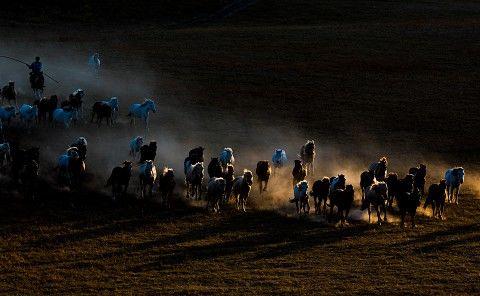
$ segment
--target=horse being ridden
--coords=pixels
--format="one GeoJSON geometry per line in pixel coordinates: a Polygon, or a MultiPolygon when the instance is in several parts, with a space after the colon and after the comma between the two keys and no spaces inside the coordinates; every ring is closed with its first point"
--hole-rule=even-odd
{"type": "Polygon", "coordinates": [[[27,67],[32,70],[31,71],[29,75],[29,79],[31,87],[33,91],[34,97],[39,100],[43,97],[43,90],[45,86],[44,85],[45,82],[42,70],[43,67],[41,62],[40,61],[40,57],[36,57],[34,62],[30,65],[27,64],[27,67]]]}

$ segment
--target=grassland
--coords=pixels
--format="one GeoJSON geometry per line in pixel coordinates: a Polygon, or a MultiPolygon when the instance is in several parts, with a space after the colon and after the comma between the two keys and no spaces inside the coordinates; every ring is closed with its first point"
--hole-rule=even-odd
{"type": "MultiPolygon", "coordinates": [[[[97,27],[83,24],[45,26],[36,35],[22,28],[3,30],[3,41],[19,55],[30,55],[33,47],[51,63],[48,69],[62,78],[61,91],[69,91],[68,70],[73,64],[52,63],[61,55],[84,62],[82,54],[93,48],[101,52],[112,85],[91,88],[96,99],[119,93],[123,106],[139,97],[154,94],[159,98],[159,115],[152,118],[153,134],[159,141],[159,163],[174,165],[179,173],[184,155],[194,144],[207,146],[207,159],[225,145],[235,147],[239,167],[253,167],[257,160],[269,157],[273,148],[282,144],[294,154],[306,138],[316,139],[319,147],[318,176],[347,171],[350,182],[356,185],[359,171],[381,155],[388,155],[391,169],[400,173],[421,161],[429,166],[428,183],[437,181],[448,166],[463,165],[466,169],[466,183],[458,206],[447,206],[446,220],[440,221],[421,214],[416,229],[400,229],[397,223],[378,226],[355,220],[344,230],[313,219],[302,219],[265,206],[251,207],[246,215],[229,210],[217,215],[207,213],[196,205],[178,205],[176,210],[168,213],[151,204],[144,207],[137,202],[113,205],[99,190],[110,167],[124,159],[123,146],[132,135],[125,118],[115,129],[93,129],[89,126],[69,131],[55,130],[55,141],[44,142],[52,136],[51,129],[44,128],[22,140],[25,144],[42,145],[43,174],[48,174],[55,158],[69,141],[80,133],[87,136],[90,146],[87,168],[99,178],[83,194],[73,195],[49,191],[36,203],[23,201],[2,186],[0,206],[0,294],[175,294],[179,295],[324,294],[398,295],[403,294],[480,294],[480,230],[478,189],[480,109],[477,101],[479,89],[478,4],[460,1],[419,2],[406,1],[258,1],[247,9],[229,18],[189,26],[125,25],[97,27]],[[113,160],[106,151],[117,153],[113,160]]],[[[254,194],[252,200],[257,206],[266,204],[254,194]]]]}

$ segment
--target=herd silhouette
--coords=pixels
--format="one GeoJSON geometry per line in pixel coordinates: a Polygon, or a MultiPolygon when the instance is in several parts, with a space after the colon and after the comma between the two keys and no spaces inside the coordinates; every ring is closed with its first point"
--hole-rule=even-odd
{"type": "MultiPolygon", "coordinates": [[[[359,209],[368,211],[368,220],[370,224],[372,209],[376,214],[378,223],[388,222],[388,213],[398,208],[402,227],[408,214],[414,227],[416,211],[424,198],[424,208],[431,206],[435,218],[443,219],[446,202],[458,204],[459,189],[464,180],[465,170],[459,166],[445,171],[445,178],[425,189],[427,169],[425,163],[411,168],[403,178],[388,170],[387,157],[382,157],[360,174],[359,189],[361,198],[359,209]]],[[[253,182],[257,183],[259,196],[267,194],[271,178],[285,179],[285,170],[289,164],[286,151],[282,149],[274,149],[271,160],[259,160],[254,171],[243,169],[240,174],[236,173],[234,151],[230,146],[222,149],[217,157],[212,157],[207,167],[208,179],[205,175],[204,147],[197,147],[189,151],[184,161],[185,199],[205,200],[207,209],[216,212],[221,211],[233,199],[237,210],[246,211],[253,182]]],[[[34,199],[38,189],[40,147],[24,148],[12,145],[5,136],[5,129],[10,127],[12,119],[18,114],[25,129],[30,129],[36,124],[49,123],[54,126],[60,124],[67,129],[84,118],[83,99],[86,93],[81,89],[77,89],[59,104],[58,96],[37,99],[32,105],[24,104],[19,108],[11,104],[12,90],[6,85],[2,91],[2,97],[8,106],[0,107],[1,126],[0,163],[1,168],[23,192],[26,198],[34,199]]],[[[355,204],[355,185],[348,182],[343,174],[315,179],[315,166],[316,148],[314,140],[309,140],[299,148],[298,159],[294,159],[291,174],[291,195],[285,196],[285,203],[295,203],[298,215],[308,215],[310,211],[310,198],[314,203],[314,214],[323,216],[331,222],[336,208],[336,219],[340,221],[340,225],[345,225],[350,212],[355,204]]],[[[157,142],[151,141],[147,144],[142,136],[135,136],[129,143],[125,143],[131,158],[113,169],[105,185],[111,188],[112,200],[121,199],[127,194],[135,166],[138,166],[139,199],[153,199],[157,196],[165,208],[169,209],[173,207],[174,192],[177,184],[174,169],[165,166],[158,175],[155,160],[157,153],[157,142]]],[[[58,184],[77,190],[81,188],[86,171],[87,139],[78,136],[58,158],[56,168],[58,184]]],[[[120,105],[117,96],[106,100],[93,102],[90,121],[100,125],[105,118],[107,125],[114,125],[117,121],[120,105]]],[[[143,121],[147,130],[150,111],[156,112],[155,101],[146,98],[143,103],[131,104],[128,114],[133,125],[138,118],[143,121]]]]}

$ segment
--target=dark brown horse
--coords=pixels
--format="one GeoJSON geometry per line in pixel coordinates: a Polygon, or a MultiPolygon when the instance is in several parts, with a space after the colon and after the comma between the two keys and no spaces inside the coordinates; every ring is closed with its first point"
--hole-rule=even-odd
{"type": "Polygon", "coordinates": [[[113,169],[109,178],[106,185],[107,187],[110,186],[112,187],[112,199],[115,200],[120,196],[126,194],[129,184],[131,176],[132,166],[132,162],[128,161],[124,161],[123,166],[118,166],[113,169]]]}

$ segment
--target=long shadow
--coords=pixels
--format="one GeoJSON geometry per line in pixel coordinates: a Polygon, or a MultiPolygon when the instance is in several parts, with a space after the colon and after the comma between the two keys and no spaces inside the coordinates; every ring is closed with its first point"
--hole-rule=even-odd
{"type": "Polygon", "coordinates": [[[171,250],[163,251],[158,255],[155,261],[135,267],[133,271],[160,269],[166,265],[175,265],[182,264],[191,260],[208,260],[231,255],[243,254],[252,252],[251,259],[258,260],[280,256],[304,251],[319,245],[331,244],[342,240],[346,235],[350,237],[360,235],[371,227],[364,224],[347,228],[343,230],[334,229],[330,227],[321,227],[318,223],[285,217],[273,212],[254,212],[243,215],[235,215],[215,225],[208,224],[181,234],[160,239],[132,245],[113,252],[107,253],[90,259],[108,258],[125,255],[130,253],[147,252],[157,254],[155,248],[167,245],[172,246],[171,250]],[[225,235],[233,234],[241,231],[241,237],[233,239],[226,238],[226,241],[206,245],[178,246],[182,243],[225,235]]]}
{"type": "Polygon", "coordinates": [[[389,246],[393,247],[399,247],[411,245],[416,245],[420,244],[439,240],[452,235],[466,235],[472,233],[480,233],[480,223],[474,223],[472,224],[462,225],[448,228],[448,229],[431,232],[413,239],[408,240],[401,243],[396,243],[389,246]]]}
{"type": "Polygon", "coordinates": [[[52,226],[56,225],[63,226],[68,226],[69,233],[44,236],[26,243],[20,248],[24,251],[39,248],[55,248],[67,243],[72,243],[122,232],[134,232],[140,228],[161,222],[197,215],[201,210],[181,203],[177,203],[179,207],[174,211],[165,211],[156,202],[140,201],[130,196],[123,200],[116,202],[112,202],[110,197],[96,191],[66,192],[61,192],[45,185],[37,200],[32,201],[3,196],[0,200],[0,236],[10,236],[32,231],[32,225],[37,226],[43,225],[52,226]]]}
{"type": "MultiPolygon", "coordinates": [[[[431,253],[445,250],[452,247],[458,246],[462,246],[462,248],[463,248],[467,247],[469,243],[476,243],[480,242],[480,234],[475,234],[477,235],[469,236],[470,237],[460,239],[456,238],[436,243],[429,244],[425,246],[419,247],[415,249],[415,253],[419,254],[426,253],[431,253]]],[[[477,250],[477,246],[471,246],[476,250],[477,250]]]]}

